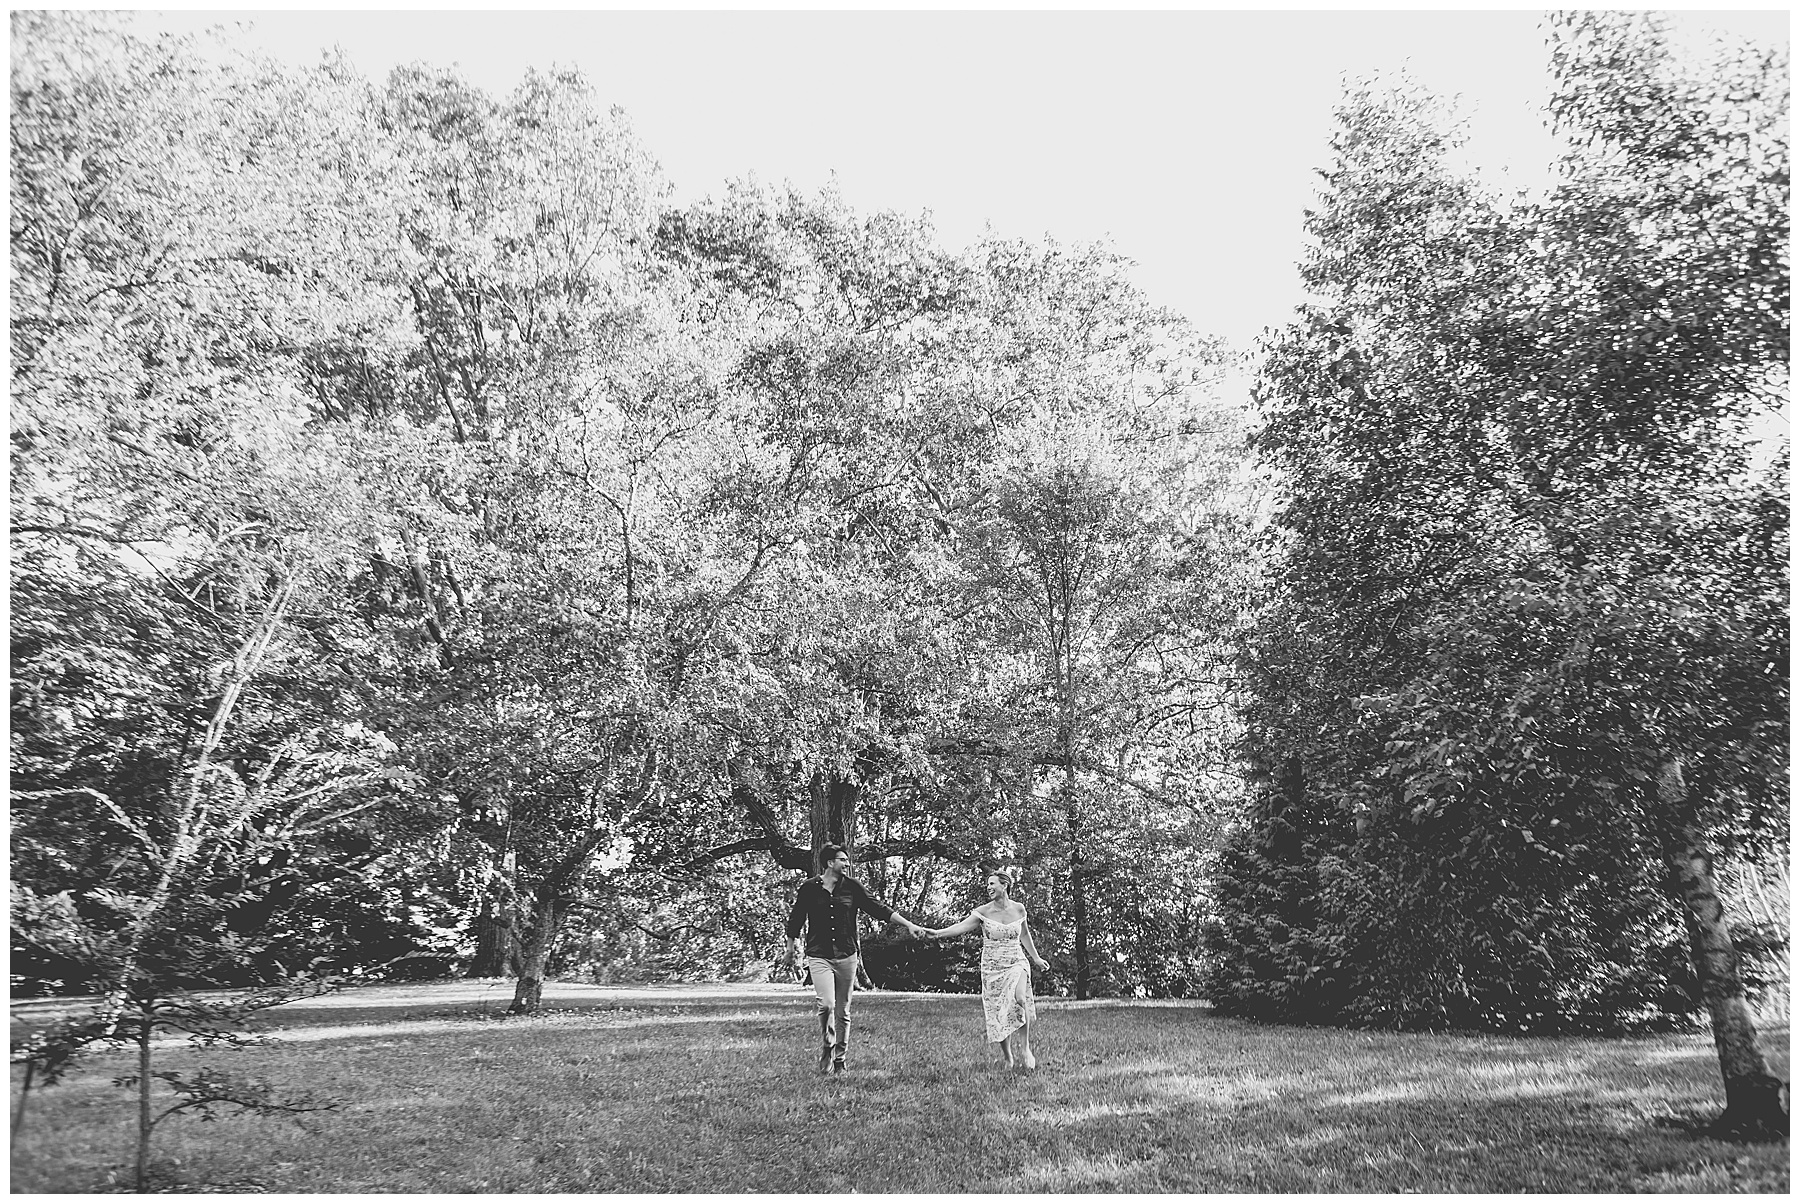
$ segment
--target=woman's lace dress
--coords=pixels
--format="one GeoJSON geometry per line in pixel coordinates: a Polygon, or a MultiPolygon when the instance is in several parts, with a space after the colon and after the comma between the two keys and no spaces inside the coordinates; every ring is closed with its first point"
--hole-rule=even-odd
{"type": "Polygon", "coordinates": [[[1023,1025],[1034,1022],[1035,1014],[1029,964],[1020,940],[1026,917],[1011,923],[997,923],[976,912],[983,925],[981,964],[982,994],[987,1041],[1000,1042],[1023,1025]]]}

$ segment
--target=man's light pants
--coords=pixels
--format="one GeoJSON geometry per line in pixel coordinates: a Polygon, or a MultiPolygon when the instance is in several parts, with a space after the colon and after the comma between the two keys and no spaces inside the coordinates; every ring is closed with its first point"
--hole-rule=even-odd
{"type": "Polygon", "coordinates": [[[847,1052],[850,1002],[855,986],[858,956],[852,955],[843,959],[808,958],[807,963],[811,972],[811,980],[818,997],[818,1014],[823,1046],[831,1048],[837,1060],[843,1060],[847,1052]]]}

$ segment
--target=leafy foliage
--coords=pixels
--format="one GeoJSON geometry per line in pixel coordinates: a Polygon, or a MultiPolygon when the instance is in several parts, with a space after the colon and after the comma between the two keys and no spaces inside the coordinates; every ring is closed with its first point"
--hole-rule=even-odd
{"type": "Polygon", "coordinates": [[[1326,302],[1271,339],[1262,373],[1260,451],[1282,471],[1289,496],[1265,545],[1274,584],[1244,645],[1251,757],[1268,779],[1290,773],[1296,794],[1252,809],[1223,864],[1215,989],[1222,1003],[1248,1013],[1414,1026],[1620,1027],[1684,1014],[1698,1005],[1670,868],[1710,843],[1747,859],[1785,847],[1786,631],[1785,455],[1759,459],[1750,420],[1776,403],[1786,379],[1786,165],[1778,66],[1741,54],[1705,68],[1683,67],[1650,18],[1578,13],[1554,22],[1555,116],[1571,142],[1560,185],[1543,201],[1501,202],[1446,166],[1452,140],[1432,99],[1408,90],[1353,89],[1344,104],[1305,279],[1326,302]],[[1672,759],[1690,767],[1686,792],[1658,786],[1672,759]]]}

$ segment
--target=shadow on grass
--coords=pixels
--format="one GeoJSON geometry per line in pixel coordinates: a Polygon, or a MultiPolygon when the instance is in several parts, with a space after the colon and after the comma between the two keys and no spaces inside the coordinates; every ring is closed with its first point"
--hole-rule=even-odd
{"type": "MultiPolygon", "coordinates": [[[[1684,1191],[1690,1182],[1752,1190],[1786,1190],[1786,1143],[1751,1150],[1697,1138],[1690,1121],[1714,1114],[1723,1101],[1695,1098],[1717,1092],[1717,1060],[1703,1038],[1616,1041],[1374,1035],[1322,1029],[1269,1029],[1210,1018],[1205,1038],[1186,1044],[1160,1031],[1160,1020],[1146,1020],[1138,1031],[1146,1050],[1103,1041],[1045,1085],[1042,1102],[1020,1115],[997,1111],[1036,1155],[1028,1167],[997,1185],[1001,1190],[1448,1191],[1610,1191],[1642,1189],[1659,1176],[1684,1191]]],[[[1785,1073],[1786,1032],[1768,1035],[1785,1073]]]]}

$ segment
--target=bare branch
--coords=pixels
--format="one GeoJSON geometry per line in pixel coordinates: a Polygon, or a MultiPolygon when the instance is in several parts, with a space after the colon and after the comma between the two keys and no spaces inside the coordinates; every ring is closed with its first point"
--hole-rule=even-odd
{"type": "Polygon", "coordinates": [[[17,799],[43,798],[74,795],[86,795],[98,801],[116,821],[140,842],[153,859],[160,861],[163,856],[162,850],[145,827],[126,813],[110,796],[88,787],[71,787],[50,790],[28,791],[13,791],[11,796],[17,799]]]}

